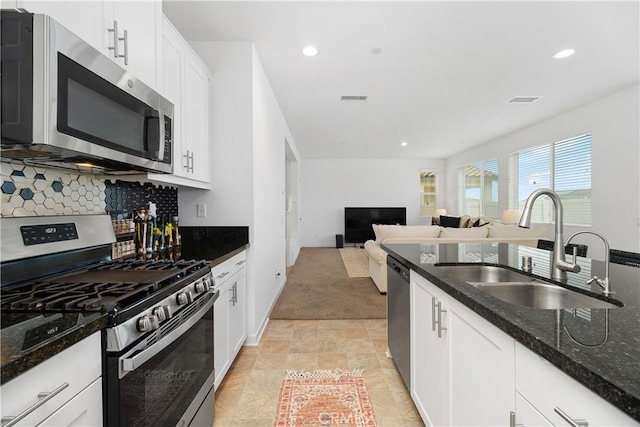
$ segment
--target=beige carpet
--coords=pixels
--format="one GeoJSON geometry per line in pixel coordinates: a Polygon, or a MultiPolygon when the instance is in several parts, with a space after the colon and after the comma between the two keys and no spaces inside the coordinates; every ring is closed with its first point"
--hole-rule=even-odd
{"type": "Polygon", "coordinates": [[[296,263],[292,268],[288,276],[287,282],[270,316],[271,319],[377,319],[386,318],[386,296],[380,294],[370,277],[359,277],[349,278],[338,249],[334,248],[302,248],[296,263]]]}
{"type": "Polygon", "coordinates": [[[370,277],[369,273],[368,258],[366,250],[359,248],[340,248],[339,251],[346,270],[349,277],[370,277]]]}

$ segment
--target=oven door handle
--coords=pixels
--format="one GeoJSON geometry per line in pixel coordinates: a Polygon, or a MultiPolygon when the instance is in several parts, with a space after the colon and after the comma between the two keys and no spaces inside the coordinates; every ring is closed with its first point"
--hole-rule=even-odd
{"type": "MultiPolygon", "coordinates": [[[[149,347],[143,350],[132,357],[125,357],[120,360],[119,378],[123,378],[127,373],[134,371],[167,347],[198,322],[214,304],[218,291],[216,290],[211,298],[195,313],[191,316],[183,323],[160,340],[156,342],[149,347]]],[[[131,353],[137,353],[136,348],[131,353]]]]}

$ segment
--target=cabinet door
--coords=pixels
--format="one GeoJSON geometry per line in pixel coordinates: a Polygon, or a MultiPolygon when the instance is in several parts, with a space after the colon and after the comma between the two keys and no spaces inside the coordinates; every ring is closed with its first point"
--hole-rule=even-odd
{"type": "MultiPolygon", "coordinates": [[[[108,28],[113,28],[113,20],[118,22],[120,37],[124,37],[124,31],[127,30],[128,65],[124,64],[124,59],[120,58],[116,59],[118,63],[132,72],[134,76],[152,88],[158,87],[157,71],[159,63],[158,59],[161,54],[161,33],[162,18],[161,3],[157,0],[138,1],[121,1],[107,2],[105,8],[105,31],[112,37],[112,33],[108,33],[108,28]]],[[[119,46],[124,48],[124,42],[119,46]]],[[[112,38],[108,40],[112,43],[112,38]]]]}
{"type": "Polygon", "coordinates": [[[182,91],[184,68],[184,42],[179,34],[165,16],[163,21],[162,56],[162,95],[174,104],[173,133],[173,174],[177,176],[184,176],[186,172],[183,162],[182,150],[183,130],[182,110],[183,102],[183,95],[182,91]]]}
{"type": "Polygon", "coordinates": [[[447,303],[447,323],[449,366],[449,373],[447,390],[450,397],[449,408],[449,425],[495,426],[509,424],[510,412],[514,410],[515,377],[514,372],[514,351],[515,341],[510,337],[460,303],[449,297],[447,303]]]}
{"type": "Polygon", "coordinates": [[[436,291],[435,287],[424,279],[415,275],[411,271],[411,336],[411,395],[418,410],[425,424],[429,426],[442,426],[447,424],[446,415],[447,394],[445,388],[446,363],[445,344],[447,337],[447,331],[443,331],[442,337],[438,337],[437,329],[433,331],[433,302],[438,300],[440,293],[436,291]]]}
{"type": "Polygon", "coordinates": [[[187,155],[189,160],[188,176],[193,179],[206,182],[210,182],[209,161],[208,155],[209,151],[209,133],[208,129],[209,123],[209,78],[205,68],[197,56],[190,49],[185,51],[184,76],[184,128],[183,155],[187,155]]]}
{"type": "Polygon", "coordinates": [[[515,423],[515,427],[553,427],[553,424],[548,420],[532,405],[518,393],[516,391],[516,400],[515,423]]]}
{"type": "Polygon", "coordinates": [[[84,390],[68,402],[57,411],[39,425],[39,427],[61,427],[72,426],[101,427],[103,424],[102,401],[102,380],[99,378],[84,390]]]}
{"type": "Polygon", "coordinates": [[[229,319],[229,337],[230,359],[234,360],[240,349],[244,343],[246,338],[246,270],[243,268],[230,279],[233,283],[232,288],[236,291],[230,300],[229,319]]]}
{"type": "Polygon", "coordinates": [[[106,55],[109,53],[108,48],[106,30],[104,26],[105,20],[105,2],[100,0],[72,2],[73,1],[50,1],[18,0],[15,5],[30,12],[49,15],[69,30],[106,55]]]}
{"type": "Polygon", "coordinates": [[[229,356],[229,304],[231,284],[227,281],[220,288],[219,296],[214,305],[214,357],[215,379],[215,390],[220,385],[231,363],[229,356]]]}

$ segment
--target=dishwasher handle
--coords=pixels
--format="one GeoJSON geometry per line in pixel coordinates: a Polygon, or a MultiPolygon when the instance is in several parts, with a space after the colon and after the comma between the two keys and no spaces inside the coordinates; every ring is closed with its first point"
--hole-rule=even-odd
{"type": "Polygon", "coordinates": [[[394,271],[399,275],[400,275],[403,280],[408,283],[410,282],[410,276],[409,269],[395,260],[395,259],[389,257],[388,260],[387,264],[388,268],[394,271]]]}

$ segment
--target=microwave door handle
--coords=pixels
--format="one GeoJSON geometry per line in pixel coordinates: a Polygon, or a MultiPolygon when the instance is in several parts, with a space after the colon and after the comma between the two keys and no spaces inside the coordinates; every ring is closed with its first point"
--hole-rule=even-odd
{"type": "Polygon", "coordinates": [[[157,110],[145,110],[145,123],[146,153],[148,157],[153,160],[159,160],[162,152],[160,151],[161,137],[161,127],[162,120],[160,120],[159,113],[157,110]]]}

